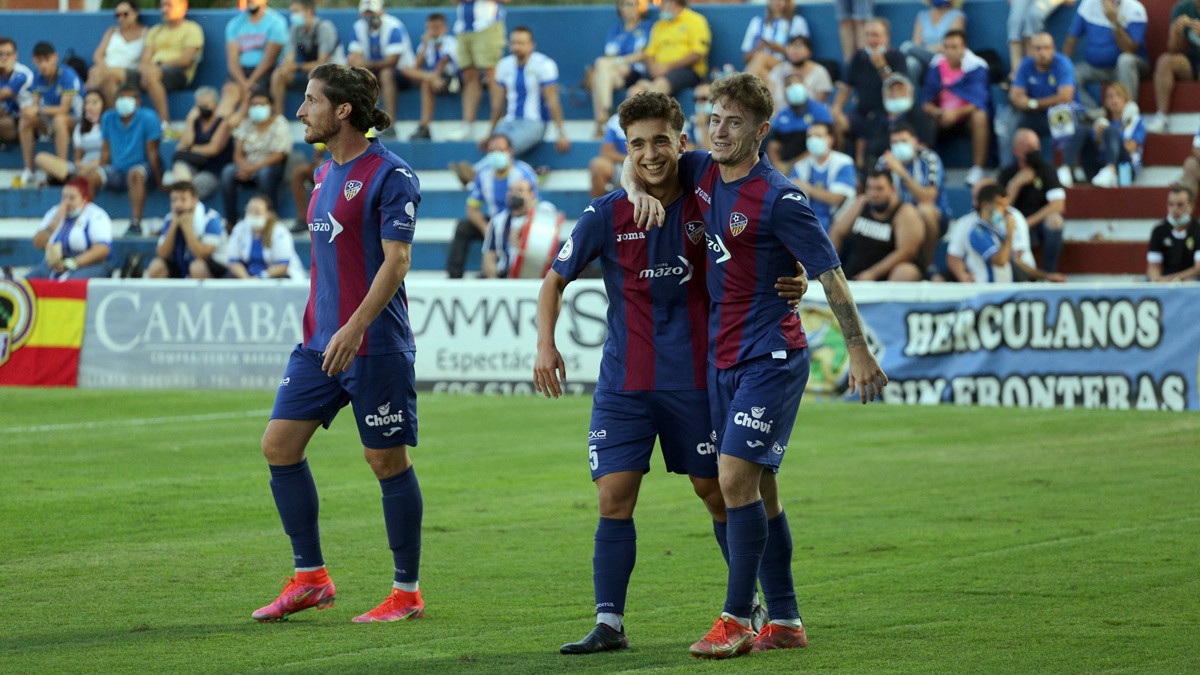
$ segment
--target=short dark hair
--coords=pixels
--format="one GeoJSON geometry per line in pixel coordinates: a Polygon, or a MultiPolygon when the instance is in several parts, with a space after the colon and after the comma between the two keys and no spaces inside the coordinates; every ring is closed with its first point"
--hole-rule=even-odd
{"type": "Polygon", "coordinates": [[[628,127],[637,122],[650,119],[664,119],[677,136],[682,132],[686,119],[678,102],[667,94],[646,91],[624,100],[618,108],[618,117],[621,128],[627,131],[628,127]]]}
{"type": "Polygon", "coordinates": [[[952,29],[946,33],[943,37],[943,43],[947,38],[954,37],[959,37],[963,41],[964,45],[967,43],[967,37],[965,31],[958,29],[952,29]]]}
{"type": "Polygon", "coordinates": [[[812,131],[811,130],[819,126],[825,129],[826,133],[832,135],[833,131],[832,124],[824,122],[815,122],[809,125],[808,130],[812,131]]]}
{"type": "Polygon", "coordinates": [[[519,25],[510,30],[510,35],[519,32],[523,32],[529,34],[531,41],[534,36],[532,29],[525,25],[519,25]]]}
{"type": "Polygon", "coordinates": [[[787,44],[791,44],[797,42],[804,44],[812,52],[812,44],[810,39],[806,36],[797,34],[790,38],[787,44]]]}
{"type": "Polygon", "coordinates": [[[188,181],[176,181],[169,187],[169,193],[187,193],[198,198],[198,193],[193,183],[188,181]]]}
{"type": "Polygon", "coordinates": [[[748,73],[738,73],[720,79],[711,86],[710,93],[710,99],[714,104],[727,99],[736,103],[754,116],[756,125],[771,119],[774,111],[773,95],[763,82],[755,75],[748,73]]]}
{"type": "Polygon", "coordinates": [[[118,94],[126,92],[131,92],[135,94],[140,94],[140,90],[137,84],[136,84],[128,80],[120,85],[117,91],[118,94]]]}
{"type": "Polygon", "coordinates": [[[389,115],[376,107],[380,91],[378,80],[370,70],[329,63],[325,63],[314,69],[310,75],[309,80],[321,80],[324,84],[323,95],[330,100],[333,108],[348,102],[353,108],[348,122],[357,130],[364,133],[373,128],[383,132],[393,124],[389,115]]]}
{"type": "Polygon", "coordinates": [[[255,89],[250,92],[249,100],[260,97],[265,98],[271,103],[273,103],[273,98],[270,92],[266,90],[255,89]]]}
{"type": "Polygon", "coordinates": [[[33,57],[43,57],[55,55],[56,51],[54,47],[51,43],[44,41],[36,43],[33,49],[33,57]]]}
{"type": "Polygon", "coordinates": [[[441,22],[445,23],[446,19],[445,15],[439,12],[435,12],[427,15],[427,21],[441,22]]]}
{"type": "Polygon", "coordinates": [[[866,172],[866,180],[868,181],[872,179],[884,179],[890,187],[893,185],[893,179],[891,173],[885,169],[873,168],[866,172]]]}
{"type": "Polygon", "coordinates": [[[290,0],[290,4],[295,4],[301,7],[306,10],[310,10],[315,12],[316,6],[315,0],[290,0]]]}
{"type": "Polygon", "coordinates": [[[917,136],[915,129],[912,125],[907,122],[897,122],[889,126],[889,135],[905,132],[915,137],[917,136]]]}
{"type": "Polygon", "coordinates": [[[1171,185],[1168,193],[1181,193],[1185,195],[1189,203],[1193,203],[1195,198],[1193,191],[1190,188],[1178,183],[1171,185]]]}
{"type": "Polygon", "coordinates": [[[491,141],[498,139],[503,139],[509,150],[513,148],[511,139],[508,135],[501,133],[493,133],[488,139],[487,145],[490,145],[491,141]]]}
{"type": "Polygon", "coordinates": [[[977,207],[981,207],[985,204],[994,204],[998,198],[1004,197],[1007,193],[999,184],[988,184],[981,188],[977,196],[977,207]]]}
{"type": "Polygon", "coordinates": [[[7,37],[0,37],[0,46],[7,44],[13,47],[14,51],[17,50],[17,45],[15,41],[11,38],[7,37]]]}

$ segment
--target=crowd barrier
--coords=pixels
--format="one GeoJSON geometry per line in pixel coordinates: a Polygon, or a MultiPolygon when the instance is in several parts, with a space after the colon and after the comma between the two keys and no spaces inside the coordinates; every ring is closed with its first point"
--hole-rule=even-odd
{"type": "MultiPolygon", "coordinates": [[[[1009,285],[852,284],[869,343],[891,380],[883,398],[887,403],[1163,410],[1200,410],[1200,286],[1009,285]]],[[[59,283],[0,279],[0,384],[47,385],[110,388],[268,389],[277,386],[290,352],[300,340],[308,287],[304,282],[94,280],[59,283]]],[[[536,351],[536,304],[539,281],[417,281],[408,284],[408,302],[418,349],[416,372],[419,389],[458,393],[532,394],[531,374],[536,351]]],[[[605,336],[607,301],[601,281],[581,280],[568,286],[556,337],[568,371],[567,393],[586,394],[595,384],[605,336]]],[[[848,357],[840,331],[815,284],[800,311],[810,344],[812,367],[807,392],[808,398],[847,398],[848,357]]]]}

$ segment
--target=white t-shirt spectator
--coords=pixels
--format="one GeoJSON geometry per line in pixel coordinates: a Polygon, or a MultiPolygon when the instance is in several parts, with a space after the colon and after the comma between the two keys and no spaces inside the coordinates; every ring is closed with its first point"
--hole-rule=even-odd
{"type": "Polygon", "coordinates": [[[228,242],[228,263],[239,263],[246,267],[249,274],[254,277],[264,277],[269,268],[282,263],[288,264],[288,274],[292,278],[302,277],[304,273],[297,256],[293,237],[287,228],[277,223],[271,230],[271,237],[269,242],[254,236],[253,228],[244,220],[237,223],[230,234],[228,242]]]}
{"type": "Polygon", "coordinates": [[[557,83],[559,76],[558,65],[549,57],[537,51],[531,53],[524,66],[519,65],[514,55],[505,56],[498,63],[495,70],[495,82],[505,88],[507,105],[505,119],[525,119],[549,121],[550,115],[542,95],[542,87],[557,83]]]}
{"type": "Polygon", "coordinates": [[[348,52],[362,54],[366,60],[376,61],[398,54],[397,68],[413,67],[416,63],[415,54],[409,34],[404,24],[397,18],[388,14],[383,14],[379,31],[371,31],[366,21],[362,19],[357,20],[353,27],[354,37],[348,48],[348,52]]]}
{"type": "MultiPolygon", "coordinates": [[[[786,45],[792,37],[799,36],[809,37],[809,25],[802,16],[796,14],[790,19],[778,18],[767,21],[763,15],[754,16],[748,25],[741,48],[742,54],[747,54],[757,49],[759,39],[782,45],[786,45]]],[[[778,51],[771,50],[771,54],[777,58],[782,59],[786,56],[778,51]]]]}
{"type": "Polygon", "coordinates": [[[453,30],[456,35],[466,32],[480,32],[493,24],[504,20],[505,12],[502,3],[495,0],[461,0],[457,3],[456,12],[456,19],[453,30]]]}
{"type": "Polygon", "coordinates": [[[276,152],[289,153],[293,146],[290,130],[287,122],[283,115],[275,115],[265,132],[260,131],[255,123],[248,119],[244,120],[232,133],[234,139],[243,141],[243,151],[249,164],[258,164],[266,160],[271,154],[276,152]]]}
{"type": "MultiPolygon", "coordinates": [[[[69,258],[84,253],[94,244],[99,243],[112,245],[112,225],[110,217],[102,208],[92,202],[88,202],[76,218],[65,217],[51,235],[50,244],[60,244],[62,248],[62,257],[69,258]]],[[[56,205],[47,210],[39,229],[46,229],[54,219],[60,206],[56,205]]]]}
{"type": "MultiPolygon", "coordinates": [[[[1012,260],[1019,260],[1027,267],[1036,268],[1037,264],[1032,253],[1029,228],[1025,215],[1010,205],[1007,210],[1014,218],[1014,229],[1011,250],[1012,260]]],[[[966,263],[970,234],[979,218],[977,211],[972,211],[951,223],[946,236],[948,244],[947,253],[963,259],[966,263]]],[[[982,279],[968,267],[968,271],[975,275],[977,281],[985,281],[986,277],[982,279]]]]}

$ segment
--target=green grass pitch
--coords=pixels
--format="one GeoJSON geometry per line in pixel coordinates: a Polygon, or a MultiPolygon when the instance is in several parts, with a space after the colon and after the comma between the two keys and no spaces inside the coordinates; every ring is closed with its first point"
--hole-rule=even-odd
{"type": "Polygon", "coordinates": [[[693,661],[686,648],[710,627],[723,602],[725,571],[704,510],[684,477],[664,475],[659,458],[645,482],[637,514],[639,549],[626,615],[631,651],[582,657],[561,657],[557,646],[585,635],[592,622],[591,557],[596,510],[584,444],[590,400],[423,396],[420,403],[421,445],[413,451],[426,503],[421,584],[428,616],[412,623],[356,625],[349,620],[384,599],[392,575],[376,482],[362,459],[349,409],[310,446],[309,456],[320,491],[324,552],[339,593],[335,608],[304,612],[281,624],[255,624],[248,614],[273,599],[290,570],[290,550],[274,508],[258,444],[272,399],[271,392],[127,392],[0,389],[0,586],[0,672],[303,672],[460,673],[777,672],[1180,673],[1200,671],[1200,416],[1191,414],[803,404],[784,464],[780,483],[796,543],[794,574],[810,640],[809,648],[717,662],[693,661]]]}

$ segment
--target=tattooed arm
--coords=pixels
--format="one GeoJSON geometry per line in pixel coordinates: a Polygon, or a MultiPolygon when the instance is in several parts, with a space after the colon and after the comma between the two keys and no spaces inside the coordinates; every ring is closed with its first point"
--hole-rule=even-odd
{"type": "Polygon", "coordinates": [[[849,374],[850,393],[858,393],[863,404],[882,395],[882,389],[888,382],[887,377],[868,348],[864,335],[860,318],[846,279],[841,267],[837,267],[822,274],[818,278],[824,289],[829,307],[840,325],[850,359],[849,374]]]}

